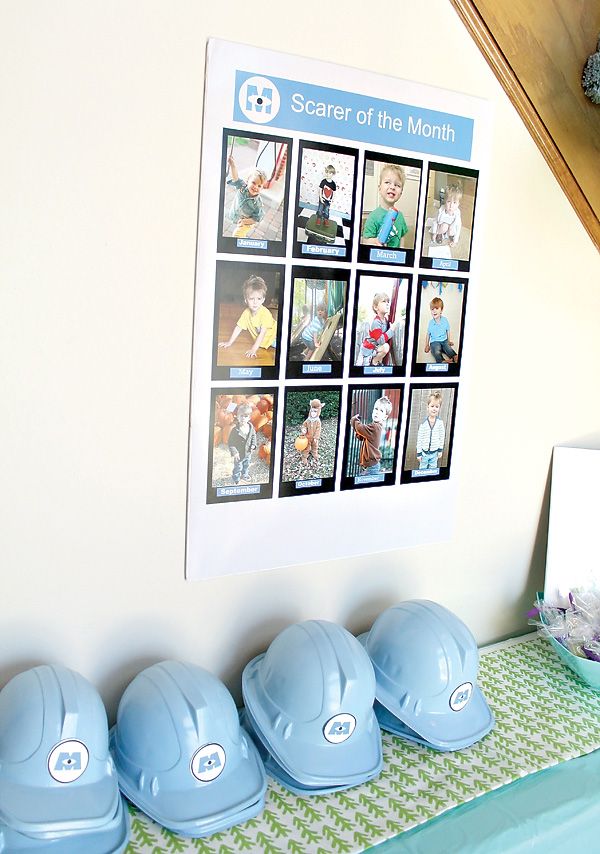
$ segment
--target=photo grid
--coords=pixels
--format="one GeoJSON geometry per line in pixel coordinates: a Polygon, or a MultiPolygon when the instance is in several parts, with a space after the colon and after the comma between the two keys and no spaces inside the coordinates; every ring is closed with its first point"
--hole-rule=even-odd
{"type": "Polygon", "coordinates": [[[211,343],[210,438],[206,491],[207,503],[286,498],[341,491],[429,483],[449,478],[463,357],[478,171],[404,156],[399,151],[365,149],[225,127],[222,137],[221,171],[213,308],[213,339],[211,343]]]}

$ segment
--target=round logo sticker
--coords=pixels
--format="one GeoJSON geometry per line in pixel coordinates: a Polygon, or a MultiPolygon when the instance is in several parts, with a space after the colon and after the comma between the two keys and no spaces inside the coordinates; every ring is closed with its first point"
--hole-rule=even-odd
{"type": "Polygon", "coordinates": [[[338,744],[347,740],[353,734],[356,724],[356,720],[353,715],[345,713],[340,713],[328,721],[323,728],[323,733],[326,740],[333,744],[338,744]]]}
{"type": "Polygon", "coordinates": [[[80,778],[86,769],[89,761],[89,751],[81,741],[75,740],[66,740],[57,744],[50,753],[48,759],[48,771],[53,779],[61,783],[70,783],[80,778]]]}
{"type": "Polygon", "coordinates": [[[255,123],[264,124],[271,122],[279,112],[280,106],[280,96],[276,86],[270,79],[260,76],[254,76],[249,78],[241,85],[238,96],[239,107],[248,120],[255,123]]]}
{"type": "Polygon", "coordinates": [[[458,686],[451,695],[449,703],[452,710],[455,711],[461,711],[467,704],[471,697],[473,689],[472,683],[467,682],[458,686]]]}
{"type": "Polygon", "coordinates": [[[199,748],[194,754],[191,761],[191,770],[193,775],[201,782],[211,782],[217,778],[221,774],[224,769],[226,761],[226,756],[225,751],[222,746],[216,743],[212,743],[199,748]]]}

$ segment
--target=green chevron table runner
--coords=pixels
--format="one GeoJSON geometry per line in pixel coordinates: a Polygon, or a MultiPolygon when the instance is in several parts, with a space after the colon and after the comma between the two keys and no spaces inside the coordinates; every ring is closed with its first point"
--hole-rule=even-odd
{"type": "Polygon", "coordinates": [[[165,830],[131,806],[132,836],[126,854],[173,852],[201,852],[205,854],[336,854],[359,852],[414,827],[454,807],[529,774],[600,748],[600,694],[587,687],[562,663],[547,641],[533,634],[482,650],[478,681],[497,721],[494,730],[475,746],[452,753],[438,753],[383,732],[384,768],[379,778],[355,788],[327,796],[297,797],[270,779],[264,812],[256,818],[205,839],[189,840],[165,830]]]}

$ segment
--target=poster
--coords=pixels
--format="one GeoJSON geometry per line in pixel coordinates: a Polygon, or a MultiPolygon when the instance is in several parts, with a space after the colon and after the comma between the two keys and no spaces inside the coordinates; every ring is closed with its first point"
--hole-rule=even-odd
{"type": "Polygon", "coordinates": [[[189,457],[186,578],[192,580],[371,553],[449,539],[453,529],[461,413],[477,289],[477,256],[489,145],[489,105],[480,99],[371,73],[213,39],[208,44],[198,225],[189,457]]]}

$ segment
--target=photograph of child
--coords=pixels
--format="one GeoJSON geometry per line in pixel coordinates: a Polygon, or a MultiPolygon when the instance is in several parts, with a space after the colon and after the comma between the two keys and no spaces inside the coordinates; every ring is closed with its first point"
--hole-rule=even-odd
{"type": "Polygon", "coordinates": [[[319,185],[319,202],[317,207],[316,220],[316,226],[322,226],[326,229],[329,224],[330,208],[337,186],[334,180],[336,169],[332,164],[328,164],[324,170],[324,176],[319,185]]]}
{"type": "Polygon", "coordinates": [[[419,280],[416,311],[417,327],[414,343],[412,374],[418,376],[428,376],[432,374],[443,374],[456,377],[459,373],[462,354],[462,338],[467,296],[467,279],[452,279],[420,276],[419,280]]]}
{"type": "Polygon", "coordinates": [[[437,164],[429,164],[421,263],[421,267],[465,271],[469,270],[473,231],[478,175],[477,171],[437,164]]]}
{"type": "Polygon", "coordinates": [[[276,410],[277,389],[221,389],[212,390],[211,409],[211,435],[213,440],[209,452],[209,482],[207,486],[207,503],[272,497],[273,480],[273,427],[276,410]]]}
{"type": "Polygon", "coordinates": [[[291,148],[291,139],[230,130],[225,130],[223,136],[222,174],[218,245],[218,250],[222,252],[242,251],[246,254],[281,256],[285,254],[285,242],[287,215],[287,200],[289,196],[289,174],[288,165],[291,148]]]}
{"type": "Polygon", "coordinates": [[[362,206],[358,260],[364,262],[409,265],[413,265],[422,165],[422,161],[390,157],[366,151],[365,156],[362,196],[362,206]]]}
{"type": "Polygon", "coordinates": [[[283,286],[284,268],[278,265],[224,261],[218,261],[217,265],[215,298],[213,379],[225,379],[254,378],[271,379],[277,377],[279,323],[283,286]]]}
{"type": "MultiPolygon", "coordinates": [[[[300,339],[303,346],[303,350],[301,355],[303,361],[312,359],[320,344],[323,331],[325,327],[328,316],[328,311],[326,301],[320,301],[316,307],[316,314],[311,318],[310,313],[305,314],[305,311],[311,312],[307,303],[302,304],[303,319],[301,323],[302,329],[300,333],[300,339]],[[308,322],[305,325],[305,318],[308,322]]],[[[290,352],[290,358],[294,357],[290,352]]]]}
{"type": "Polygon", "coordinates": [[[394,484],[395,478],[402,393],[401,387],[383,387],[371,386],[349,387],[345,449],[341,489],[347,489],[359,487],[394,484]]]}
{"type": "Polygon", "coordinates": [[[353,230],[352,223],[355,196],[357,151],[353,149],[337,147],[325,144],[300,141],[295,228],[294,256],[302,258],[323,257],[334,260],[349,260],[350,256],[353,230]]]}
{"type": "Polygon", "coordinates": [[[294,267],[292,271],[292,292],[286,377],[291,378],[320,374],[330,377],[341,377],[342,373],[347,296],[350,272],[346,270],[302,267],[294,267]]]}
{"type": "Polygon", "coordinates": [[[354,332],[352,359],[350,376],[363,376],[377,374],[400,376],[405,373],[405,352],[407,340],[409,297],[410,281],[408,277],[398,278],[385,273],[368,274],[358,272],[355,290],[354,332]]]}
{"type": "Polygon", "coordinates": [[[452,383],[437,387],[411,385],[410,390],[408,425],[406,436],[403,469],[401,479],[402,483],[436,479],[447,479],[449,475],[455,412],[458,384],[452,383]]]}
{"type": "Polygon", "coordinates": [[[332,491],[334,487],[335,472],[338,448],[341,390],[339,386],[316,387],[312,386],[308,389],[300,388],[287,388],[285,402],[283,446],[279,495],[286,496],[332,491]]]}

